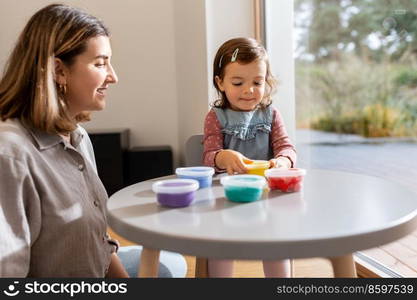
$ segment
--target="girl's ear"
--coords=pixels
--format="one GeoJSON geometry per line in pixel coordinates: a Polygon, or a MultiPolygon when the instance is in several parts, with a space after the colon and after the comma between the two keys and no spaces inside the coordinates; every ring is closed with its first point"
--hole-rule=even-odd
{"type": "Polygon", "coordinates": [[[61,59],[57,58],[56,57],[54,61],[55,65],[55,81],[60,85],[65,85],[67,82],[67,69],[61,59]]]}
{"type": "Polygon", "coordinates": [[[218,87],[220,90],[220,91],[224,92],[224,90],[225,90],[223,85],[223,81],[220,77],[216,75],[215,78],[216,83],[218,87]]]}

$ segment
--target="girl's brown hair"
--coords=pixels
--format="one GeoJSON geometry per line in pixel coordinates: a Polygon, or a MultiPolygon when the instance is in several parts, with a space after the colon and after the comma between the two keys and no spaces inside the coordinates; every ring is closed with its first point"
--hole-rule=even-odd
{"type": "Polygon", "coordinates": [[[60,4],[51,4],[40,10],[31,17],[20,36],[14,49],[6,65],[3,76],[0,81],[0,116],[3,121],[12,118],[17,118],[32,127],[48,133],[65,134],[74,130],[77,122],[89,120],[89,113],[82,113],[76,116],[74,121],[68,114],[67,104],[62,93],[54,79],[55,66],[54,59],[59,58],[68,66],[74,63],[76,56],[84,52],[87,47],[87,42],[90,38],[98,36],[109,36],[109,32],[102,22],[96,18],[78,9],[60,4]]]}
{"type": "Polygon", "coordinates": [[[235,38],[225,42],[218,50],[215,57],[213,65],[213,83],[221,99],[214,101],[213,106],[220,108],[227,108],[231,106],[226,96],[225,92],[221,91],[217,84],[216,79],[217,75],[222,81],[224,78],[226,66],[232,62],[233,55],[238,48],[237,55],[233,61],[237,61],[241,64],[247,64],[260,59],[266,63],[267,71],[265,81],[266,79],[267,88],[263,99],[260,104],[261,107],[268,107],[272,102],[272,95],[275,91],[277,83],[271,72],[268,56],[265,49],[257,40],[250,38],[235,38]]]}

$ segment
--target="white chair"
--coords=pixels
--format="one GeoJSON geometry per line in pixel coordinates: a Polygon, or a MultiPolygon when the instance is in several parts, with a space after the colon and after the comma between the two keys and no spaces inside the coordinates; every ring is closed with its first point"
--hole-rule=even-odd
{"type": "Polygon", "coordinates": [[[197,135],[193,135],[187,139],[185,146],[185,165],[186,167],[197,166],[202,166],[203,164],[203,134],[199,134],[197,135]]]}

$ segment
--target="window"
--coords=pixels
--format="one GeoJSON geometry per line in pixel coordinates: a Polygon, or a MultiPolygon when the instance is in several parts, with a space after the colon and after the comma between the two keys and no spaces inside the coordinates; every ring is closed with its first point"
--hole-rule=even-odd
{"type": "MultiPolygon", "coordinates": [[[[417,13],[417,1],[405,0],[391,1],[369,0],[294,0],[295,85],[297,144],[301,167],[305,167],[340,170],[380,177],[397,182],[417,192],[417,160],[409,158],[417,156],[417,13]]],[[[404,276],[417,276],[417,232],[394,243],[362,252],[404,276]]]]}

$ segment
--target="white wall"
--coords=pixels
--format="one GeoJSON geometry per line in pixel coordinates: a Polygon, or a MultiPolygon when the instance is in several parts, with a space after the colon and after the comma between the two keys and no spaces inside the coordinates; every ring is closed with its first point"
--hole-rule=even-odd
{"type": "MultiPolygon", "coordinates": [[[[131,128],[130,136],[131,146],[162,145],[172,145],[176,159],[178,151],[178,119],[177,106],[175,32],[173,8],[174,0],[160,0],[156,1],[138,0],[131,0],[115,1],[107,0],[69,1],[62,1],[81,8],[103,20],[111,31],[113,55],[112,61],[119,78],[119,83],[110,88],[106,109],[100,112],[94,113],[92,121],[84,124],[87,129],[92,128],[104,129],[109,128],[131,128]]],[[[21,0],[0,0],[0,69],[3,70],[3,65],[18,35],[31,15],[40,8],[56,1],[40,0],[33,1],[21,0]]]]}
{"type": "Polygon", "coordinates": [[[253,0],[206,0],[207,29],[207,58],[209,74],[208,76],[209,92],[209,102],[212,102],[218,98],[217,92],[213,86],[212,80],[213,68],[213,61],[218,48],[226,41],[232,38],[241,37],[255,37],[254,6],[253,0]]]}
{"type": "Polygon", "coordinates": [[[207,112],[208,94],[208,88],[207,81],[208,71],[207,67],[206,16],[204,1],[188,0],[176,0],[173,11],[175,23],[176,72],[177,98],[178,108],[177,106],[178,122],[179,162],[183,162],[184,158],[182,154],[187,138],[192,135],[201,133],[203,129],[203,123],[204,117],[207,112]]]}
{"type": "Polygon", "coordinates": [[[173,8],[171,0],[148,1],[140,0],[117,1],[87,0],[82,2],[89,12],[102,18],[109,27],[112,33],[113,62],[119,77],[119,82],[110,95],[107,108],[101,112],[95,113],[93,121],[87,124],[87,128],[127,127],[131,129],[130,138],[131,146],[162,145],[172,145],[175,154],[178,150],[178,128],[176,77],[174,29],[173,8]]]}
{"type": "MultiPolygon", "coordinates": [[[[212,64],[216,51],[222,43],[231,38],[241,36],[254,36],[253,0],[180,0],[176,0],[174,7],[174,16],[176,32],[175,40],[176,48],[177,85],[179,134],[178,132],[180,154],[184,147],[185,142],[190,135],[203,133],[203,124],[204,118],[209,109],[209,104],[217,98],[212,82],[212,64]]],[[[183,161],[183,156],[179,155],[180,162],[183,161]]]]}
{"type": "MultiPolygon", "coordinates": [[[[125,0],[121,1],[105,0],[67,0],[61,2],[80,7],[103,20],[112,32],[113,63],[119,78],[119,83],[110,89],[106,110],[93,114],[93,120],[83,125],[88,129],[131,128],[131,146],[170,145],[174,151],[175,167],[184,160],[181,154],[185,141],[190,135],[202,132],[204,117],[209,108],[209,104],[218,97],[212,85],[212,61],[219,46],[228,39],[239,36],[254,36],[254,23],[253,0],[125,0]]],[[[0,69],[1,71],[13,45],[28,19],[37,9],[56,1],[48,0],[0,0],[0,69]]],[[[281,80],[281,89],[277,106],[281,109],[288,127],[293,120],[294,112],[291,95],[291,60],[287,53],[292,42],[284,47],[279,46],[271,55],[271,60],[278,62],[273,64],[273,70],[281,80]],[[278,59],[275,58],[274,52],[278,53],[278,59]]],[[[292,0],[285,0],[281,7],[277,12],[292,14],[292,0]]],[[[286,27],[278,31],[277,42],[288,36],[289,19],[285,16],[286,27]]]]}
{"type": "Polygon", "coordinates": [[[273,101],[273,105],[278,108],[282,115],[289,135],[294,143],[295,141],[295,96],[294,92],[295,84],[294,74],[293,27],[293,0],[286,0],[282,1],[272,0],[265,0],[266,10],[266,34],[267,48],[270,60],[272,71],[279,81],[279,85],[273,101]]]}
{"type": "MultiPolygon", "coordinates": [[[[295,106],[294,83],[293,36],[293,0],[265,0],[266,8],[266,36],[268,44],[267,49],[270,59],[271,66],[273,74],[279,79],[279,85],[277,91],[273,98],[273,106],[277,107],[283,116],[288,133],[293,141],[295,141],[295,106]]],[[[231,38],[242,36],[255,37],[254,0],[206,0],[207,30],[207,42],[209,79],[209,97],[211,100],[216,99],[217,95],[212,83],[212,64],[216,51],[222,43],[231,38]]]]}

